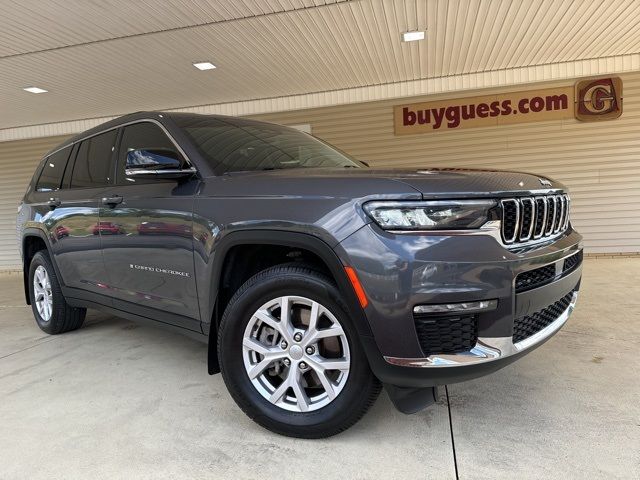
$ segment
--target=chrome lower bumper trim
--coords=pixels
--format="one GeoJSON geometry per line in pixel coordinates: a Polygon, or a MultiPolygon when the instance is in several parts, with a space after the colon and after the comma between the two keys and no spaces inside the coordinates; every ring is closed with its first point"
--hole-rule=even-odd
{"type": "Polygon", "coordinates": [[[475,346],[470,351],[453,354],[438,354],[423,358],[404,358],[385,356],[385,360],[391,364],[400,366],[424,368],[450,367],[479,364],[493,361],[514,355],[537,345],[556,333],[566,322],[573,311],[577,300],[578,292],[574,292],[571,302],[565,311],[549,325],[538,332],[523,340],[514,344],[511,337],[479,337],[475,346]]]}

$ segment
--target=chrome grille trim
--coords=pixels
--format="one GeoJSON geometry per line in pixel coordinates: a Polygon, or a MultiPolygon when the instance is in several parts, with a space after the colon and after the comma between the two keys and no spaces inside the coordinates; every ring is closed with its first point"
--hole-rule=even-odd
{"type": "Polygon", "coordinates": [[[564,196],[560,196],[559,198],[560,206],[560,213],[558,217],[558,223],[557,227],[554,231],[554,234],[555,233],[559,232],[562,228],[564,224],[564,218],[566,211],[566,201],[564,196]]]}
{"type": "Polygon", "coordinates": [[[548,202],[546,197],[541,197],[537,196],[539,197],[535,197],[536,207],[536,218],[533,238],[538,239],[542,237],[544,233],[546,225],[546,219],[548,207],[548,202]],[[538,230],[537,223],[542,223],[538,230]],[[542,204],[542,208],[540,208],[540,204],[542,204]]]}
{"type": "Polygon", "coordinates": [[[562,210],[562,203],[561,196],[556,196],[555,195],[554,200],[556,204],[556,210],[554,218],[554,225],[553,232],[554,234],[559,232],[561,227],[561,217],[563,213],[562,210]]]}
{"type": "Polygon", "coordinates": [[[545,230],[545,236],[549,236],[553,233],[556,211],[557,204],[555,196],[549,196],[547,200],[548,200],[548,214],[546,219],[547,223],[545,230]]]}
{"type": "Polygon", "coordinates": [[[520,225],[520,204],[518,200],[514,199],[509,199],[505,200],[501,200],[502,216],[502,232],[503,240],[507,243],[513,243],[517,238],[520,225]],[[506,210],[505,206],[512,203],[513,203],[515,207],[516,214],[515,215],[515,224],[513,228],[513,235],[507,237],[505,231],[507,222],[506,219],[506,210]]]}
{"type": "Polygon", "coordinates": [[[535,201],[531,198],[524,198],[520,200],[521,212],[521,216],[522,220],[520,226],[519,241],[525,241],[530,239],[533,233],[533,228],[535,224],[536,219],[535,212],[535,201]],[[525,229],[524,214],[530,209],[531,217],[527,231],[522,231],[525,229]]]}
{"type": "Polygon", "coordinates": [[[501,234],[504,244],[513,247],[518,247],[533,243],[538,243],[559,235],[569,227],[570,205],[570,198],[565,194],[510,198],[500,200],[502,211],[501,234]],[[524,219],[527,214],[531,214],[531,221],[527,223],[524,219]]]}
{"type": "Polygon", "coordinates": [[[563,231],[567,229],[569,225],[570,217],[570,210],[571,200],[570,198],[567,194],[566,197],[567,206],[565,218],[563,225],[563,231]]]}

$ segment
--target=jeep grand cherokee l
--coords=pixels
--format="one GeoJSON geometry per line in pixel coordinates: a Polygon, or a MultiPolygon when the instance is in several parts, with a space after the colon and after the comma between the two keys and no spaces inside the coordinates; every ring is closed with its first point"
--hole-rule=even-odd
{"type": "Polygon", "coordinates": [[[143,112],[118,118],[66,141],[43,157],[20,206],[17,225],[24,266],[24,289],[39,328],[53,335],[81,327],[88,306],[133,320],[151,320],[209,342],[209,373],[221,372],[231,395],[248,416],[267,428],[286,435],[314,438],[335,434],[354,424],[374,402],[383,385],[397,408],[410,414],[433,402],[436,386],[477,377],[498,370],[544,342],[563,325],[575,306],[581,275],[581,236],[570,227],[570,198],[562,184],[526,173],[454,169],[388,170],[369,168],[312,136],[286,127],[240,118],[173,113],[143,112]],[[96,229],[96,225],[117,225],[117,229],[96,229]]]}

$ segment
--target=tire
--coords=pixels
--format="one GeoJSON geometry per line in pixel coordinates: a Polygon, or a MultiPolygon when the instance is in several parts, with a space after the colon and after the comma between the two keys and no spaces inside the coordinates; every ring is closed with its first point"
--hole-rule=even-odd
{"type": "Polygon", "coordinates": [[[381,390],[381,384],[372,373],[354,327],[349,318],[346,307],[337,288],[330,279],[306,266],[283,265],[267,269],[250,278],[235,294],[225,310],[218,332],[218,355],[222,376],[229,391],[237,404],[249,417],[262,426],[278,434],[301,438],[324,438],[340,433],[355,424],[366,412],[375,401],[381,390]],[[315,338],[314,330],[300,322],[313,316],[315,301],[319,306],[315,309],[318,327],[321,323],[339,334],[307,344],[315,338]],[[291,304],[292,327],[303,339],[293,340],[294,333],[288,332],[293,344],[282,346],[285,329],[282,324],[283,303],[291,304]],[[253,337],[256,333],[275,332],[264,336],[275,355],[284,355],[285,359],[267,360],[252,350],[256,340],[263,347],[263,341],[253,337]],[[278,332],[254,314],[272,302],[280,319],[278,332]],[[283,397],[276,403],[268,397],[278,397],[285,381],[290,379],[299,389],[287,388],[283,397]],[[269,366],[253,381],[249,375],[264,360],[269,366]],[[330,388],[320,380],[319,370],[326,372],[324,379],[330,381],[330,388]],[[330,364],[340,367],[349,366],[343,370],[321,369],[330,364]],[[314,355],[307,353],[310,346],[314,355]],[[253,347],[247,349],[246,342],[253,347]],[[301,347],[303,357],[299,358],[301,347]]]}
{"type": "Polygon", "coordinates": [[[73,307],[68,305],[62,293],[60,285],[47,250],[40,250],[34,256],[29,267],[29,292],[32,309],[36,322],[40,329],[49,334],[53,335],[75,330],[81,327],[85,319],[86,309],[73,307]],[[48,309],[40,311],[38,306],[40,297],[46,302],[46,296],[51,300],[48,309]],[[42,293],[43,282],[47,277],[51,288],[44,287],[46,294],[42,293]],[[33,282],[38,277],[38,288],[33,282]],[[46,272],[46,277],[43,277],[42,272],[46,272]],[[36,293],[36,288],[40,289],[36,293]]]}

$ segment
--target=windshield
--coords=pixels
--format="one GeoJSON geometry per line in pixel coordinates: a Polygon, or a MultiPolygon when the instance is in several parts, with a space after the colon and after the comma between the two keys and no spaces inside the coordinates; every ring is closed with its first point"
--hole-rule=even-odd
{"type": "Polygon", "coordinates": [[[202,118],[181,118],[177,123],[199,150],[204,159],[209,162],[214,171],[218,175],[230,172],[242,171],[324,167],[341,168],[359,168],[363,165],[310,135],[294,129],[277,125],[248,122],[239,119],[236,125],[216,118],[202,118]]]}

